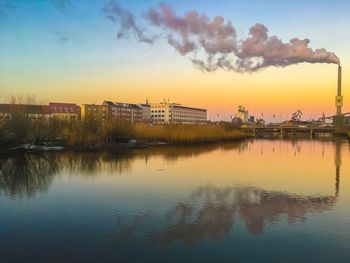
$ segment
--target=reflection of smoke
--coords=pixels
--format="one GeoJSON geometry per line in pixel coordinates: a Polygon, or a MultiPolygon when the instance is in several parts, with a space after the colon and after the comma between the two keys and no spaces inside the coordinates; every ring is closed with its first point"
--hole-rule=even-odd
{"type": "Polygon", "coordinates": [[[192,243],[207,238],[219,238],[231,231],[235,220],[238,216],[245,221],[248,230],[252,233],[261,233],[266,225],[279,221],[283,215],[288,219],[288,222],[293,222],[304,218],[307,213],[321,212],[332,208],[336,201],[336,198],[331,196],[304,196],[272,191],[267,191],[252,187],[230,187],[218,188],[209,186],[199,188],[192,193],[190,201],[179,203],[171,213],[175,219],[175,223],[158,232],[153,235],[152,240],[158,243],[163,244],[170,243],[176,240],[182,241],[186,243],[192,243]]]}
{"type": "MultiPolygon", "coordinates": [[[[143,18],[149,22],[155,27],[161,30],[161,35],[167,39],[168,44],[174,48],[182,55],[188,55],[193,64],[202,70],[210,72],[219,69],[230,70],[238,72],[253,72],[271,66],[283,67],[304,62],[311,63],[331,63],[340,64],[338,57],[333,53],[329,52],[323,48],[314,50],[309,47],[310,40],[294,38],[285,43],[275,36],[269,36],[267,27],[261,24],[256,24],[249,29],[249,37],[242,40],[238,40],[236,31],[230,20],[225,20],[222,16],[217,16],[212,19],[195,11],[190,11],[181,16],[176,14],[170,6],[162,4],[159,7],[150,9],[143,18]]],[[[138,41],[152,43],[155,38],[145,37],[144,32],[135,22],[135,16],[130,12],[122,9],[112,1],[105,9],[108,18],[114,22],[118,22],[121,27],[117,37],[122,37],[128,32],[132,32],[138,41]]]]}
{"type": "MultiPolygon", "coordinates": [[[[253,187],[222,187],[204,186],[196,189],[186,201],[179,202],[175,206],[166,216],[167,224],[165,227],[147,234],[151,243],[161,245],[169,245],[177,241],[189,244],[195,243],[205,239],[218,239],[231,232],[234,226],[235,221],[241,219],[244,221],[249,232],[255,234],[262,233],[266,225],[275,223],[280,221],[285,217],[289,223],[305,220],[306,213],[317,213],[332,209],[338,199],[333,196],[312,196],[298,195],[275,191],[268,191],[253,187]]],[[[119,232],[119,242],[123,238],[129,238],[135,234],[136,228],[135,223],[140,221],[137,217],[128,224],[123,224],[119,232]]]]}

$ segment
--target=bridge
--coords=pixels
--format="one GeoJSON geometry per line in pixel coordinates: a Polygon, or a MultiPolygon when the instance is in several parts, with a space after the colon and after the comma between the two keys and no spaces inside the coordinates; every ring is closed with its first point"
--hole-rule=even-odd
{"type": "Polygon", "coordinates": [[[279,134],[284,135],[305,134],[310,134],[311,137],[313,137],[317,134],[327,134],[334,135],[335,133],[335,127],[333,126],[323,126],[325,127],[319,126],[284,126],[280,125],[282,126],[261,126],[241,127],[240,129],[245,132],[251,133],[255,135],[262,134],[279,134]]]}

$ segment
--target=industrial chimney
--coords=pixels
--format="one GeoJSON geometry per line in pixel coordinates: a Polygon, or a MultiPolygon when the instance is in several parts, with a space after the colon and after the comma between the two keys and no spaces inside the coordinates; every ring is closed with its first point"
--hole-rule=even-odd
{"type": "Polygon", "coordinates": [[[338,115],[338,116],[342,114],[343,98],[341,94],[341,79],[342,69],[340,65],[338,67],[338,85],[337,89],[336,104],[336,115],[338,115]]]}

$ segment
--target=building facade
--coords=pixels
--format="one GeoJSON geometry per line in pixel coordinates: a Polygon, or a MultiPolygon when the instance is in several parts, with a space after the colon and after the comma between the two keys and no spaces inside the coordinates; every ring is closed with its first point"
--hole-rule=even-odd
{"type": "Polygon", "coordinates": [[[88,120],[103,121],[107,120],[108,114],[108,107],[105,105],[85,104],[84,103],[81,107],[81,119],[84,120],[88,120]]]}
{"type": "Polygon", "coordinates": [[[151,106],[151,105],[147,103],[145,104],[137,104],[137,106],[139,106],[142,110],[142,122],[145,123],[152,123],[151,106]]]}
{"type": "Polygon", "coordinates": [[[203,124],[207,123],[207,110],[205,109],[195,108],[191,107],[183,106],[179,104],[166,102],[165,101],[161,103],[155,103],[151,104],[151,113],[152,119],[154,124],[169,124],[173,123],[190,124],[203,124]]]}
{"type": "Polygon", "coordinates": [[[62,120],[79,120],[81,116],[81,107],[75,104],[69,103],[54,103],[50,102],[49,105],[50,110],[53,118],[56,118],[62,120]]]}
{"type": "Polygon", "coordinates": [[[3,123],[7,120],[11,118],[10,108],[10,104],[0,104],[0,126],[3,123]]]}
{"type": "Polygon", "coordinates": [[[138,123],[142,122],[142,117],[143,111],[141,107],[135,104],[125,103],[118,102],[104,101],[102,106],[106,106],[108,110],[107,111],[107,118],[110,120],[121,120],[133,123],[138,123]]]}
{"type": "Polygon", "coordinates": [[[2,123],[7,120],[13,117],[14,114],[24,114],[29,120],[34,121],[42,120],[51,118],[52,117],[50,109],[48,105],[39,105],[17,104],[0,104],[0,122],[2,123]]]}

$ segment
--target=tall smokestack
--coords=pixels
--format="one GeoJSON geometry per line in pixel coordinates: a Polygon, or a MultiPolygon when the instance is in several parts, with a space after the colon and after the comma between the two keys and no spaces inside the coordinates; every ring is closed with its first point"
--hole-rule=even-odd
{"type": "Polygon", "coordinates": [[[336,115],[340,115],[342,114],[343,98],[341,92],[341,81],[342,75],[341,77],[342,71],[342,69],[340,65],[338,67],[338,85],[337,89],[336,106],[336,115]]]}

